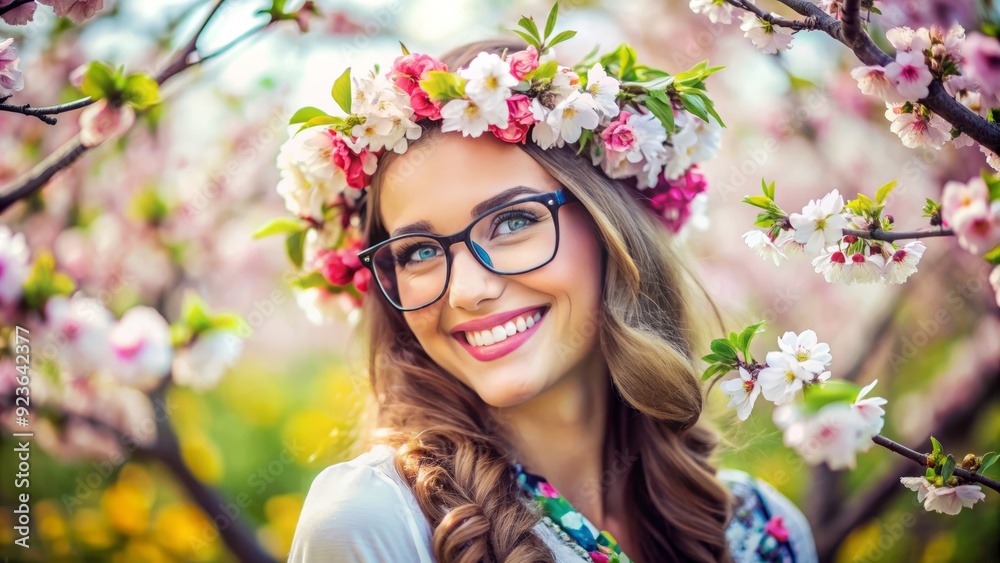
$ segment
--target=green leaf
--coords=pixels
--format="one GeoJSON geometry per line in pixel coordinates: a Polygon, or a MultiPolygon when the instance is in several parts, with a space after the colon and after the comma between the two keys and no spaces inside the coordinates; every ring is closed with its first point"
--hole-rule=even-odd
{"type": "Polygon", "coordinates": [[[404,56],[409,55],[410,55],[410,51],[408,49],[402,42],[403,41],[399,41],[399,44],[401,48],[402,53],[404,56]]]}
{"type": "Polygon", "coordinates": [[[289,125],[300,123],[304,123],[315,117],[322,116],[329,116],[326,112],[318,108],[310,106],[306,106],[299,109],[292,115],[289,121],[289,125]]]}
{"type": "Polygon", "coordinates": [[[1000,459],[1000,452],[989,452],[982,457],[982,464],[978,471],[981,475],[1000,459]]]}
{"type": "Polygon", "coordinates": [[[706,381],[716,375],[728,373],[729,371],[733,371],[731,367],[727,365],[713,365],[706,369],[702,376],[702,381],[706,381]]]}
{"type": "Polygon", "coordinates": [[[558,62],[554,60],[541,64],[529,73],[525,75],[525,80],[531,81],[532,80],[551,80],[556,74],[558,70],[558,62]]]}
{"type": "Polygon", "coordinates": [[[930,480],[936,478],[936,474],[934,470],[934,468],[928,467],[927,467],[925,471],[925,477],[930,480]]]}
{"type": "Polygon", "coordinates": [[[753,195],[751,196],[745,196],[741,201],[748,204],[770,211],[773,209],[773,203],[771,199],[763,195],[753,195]]]}
{"type": "Polygon", "coordinates": [[[942,446],[938,440],[932,436],[930,438],[932,445],[932,450],[931,455],[940,455],[942,451],[942,446]]]}
{"type": "Polygon", "coordinates": [[[718,354],[713,353],[702,357],[701,359],[706,362],[710,364],[721,363],[727,363],[731,361],[731,359],[718,354]]]}
{"type": "Polygon", "coordinates": [[[765,180],[762,177],[762,190],[764,194],[768,199],[773,201],[774,199],[775,182],[773,180],[771,184],[767,184],[765,180]]]}
{"type": "Polygon", "coordinates": [[[986,253],[983,257],[986,261],[993,265],[1000,265],[1000,246],[998,246],[986,253]]]}
{"type": "Polygon", "coordinates": [[[841,380],[830,380],[825,382],[808,386],[804,390],[805,404],[807,408],[815,412],[827,404],[838,402],[853,403],[860,391],[860,387],[852,383],[841,380]]]}
{"type": "Polygon", "coordinates": [[[647,90],[646,106],[650,111],[662,124],[668,134],[672,134],[675,129],[675,118],[672,107],[665,91],[663,90],[647,90]]]}
{"type": "Polygon", "coordinates": [[[255,239],[263,238],[277,234],[289,234],[303,230],[303,226],[300,220],[287,217],[282,217],[273,219],[261,227],[251,235],[255,239]]]}
{"type": "Polygon", "coordinates": [[[123,99],[129,103],[137,110],[142,110],[152,106],[160,102],[159,87],[158,83],[151,77],[145,74],[139,73],[126,76],[123,91],[123,99]]]}
{"type": "Polygon", "coordinates": [[[542,38],[539,33],[537,26],[532,18],[528,17],[523,17],[518,21],[518,25],[534,38],[540,42],[542,38]]]}
{"type": "Polygon", "coordinates": [[[875,210],[876,206],[875,202],[873,201],[867,196],[865,194],[859,193],[857,199],[862,206],[866,209],[872,212],[875,210]]]}
{"type": "Polygon", "coordinates": [[[950,453],[945,460],[942,466],[941,476],[946,483],[952,476],[956,467],[956,463],[954,458],[950,453]]]}
{"type": "Polygon", "coordinates": [[[533,46],[537,49],[540,50],[541,45],[539,41],[530,35],[520,30],[513,29],[509,30],[516,34],[520,36],[527,44],[533,46]]]}
{"type": "Polygon", "coordinates": [[[292,285],[301,289],[307,289],[315,287],[325,287],[329,288],[332,287],[328,280],[319,272],[314,271],[293,281],[292,285]]]}
{"type": "Polygon", "coordinates": [[[419,83],[420,88],[426,92],[428,96],[435,99],[446,100],[458,98],[463,98],[465,95],[465,80],[456,73],[444,71],[428,71],[426,79],[421,80],[419,83]]]}
{"type": "Polygon", "coordinates": [[[210,328],[211,324],[207,306],[198,294],[194,290],[189,290],[184,293],[181,318],[184,324],[191,330],[192,334],[196,334],[210,328]]]}
{"type": "Polygon", "coordinates": [[[116,95],[118,91],[116,73],[111,67],[100,61],[95,61],[90,63],[84,76],[81,87],[81,91],[95,101],[107,97],[116,95]]]}
{"type": "Polygon", "coordinates": [[[546,43],[546,48],[550,48],[560,43],[568,40],[574,37],[578,32],[571,30],[566,30],[556,35],[550,42],[546,43]]]}
{"type": "Polygon", "coordinates": [[[875,200],[877,204],[881,205],[897,184],[898,180],[892,180],[879,188],[876,193],[876,198],[875,200]]]}
{"type": "Polygon", "coordinates": [[[31,271],[24,283],[24,294],[23,298],[29,309],[34,310],[42,310],[49,298],[58,295],[71,295],[75,289],[75,282],[67,275],[56,271],[54,257],[51,252],[42,250],[39,254],[34,263],[31,271]]]}
{"type": "Polygon", "coordinates": [[[623,81],[630,80],[636,58],[635,50],[626,44],[621,44],[617,49],[603,56],[600,61],[602,66],[606,68],[608,72],[623,81]]]}
{"type": "Polygon", "coordinates": [[[299,232],[290,234],[286,240],[286,248],[287,254],[292,263],[298,268],[302,267],[304,257],[303,254],[304,240],[306,231],[304,230],[299,232]]]}
{"type": "Polygon", "coordinates": [[[345,113],[350,114],[352,103],[351,82],[350,75],[351,69],[349,66],[334,82],[331,93],[334,100],[345,113]]]}
{"type": "Polygon", "coordinates": [[[747,327],[740,333],[738,338],[739,348],[745,355],[749,355],[749,346],[754,336],[765,331],[763,327],[766,321],[761,321],[747,327]]]}
{"type": "Polygon", "coordinates": [[[734,346],[726,339],[716,339],[711,342],[710,347],[714,353],[727,359],[735,361],[737,358],[737,352],[734,346]]]}
{"type": "Polygon", "coordinates": [[[984,168],[981,175],[988,188],[988,200],[992,201],[993,200],[1000,199],[1000,177],[993,173],[988,168],[984,168]]]}
{"type": "Polygon", "coordinates": [[[544,35],[543,39],[547,39],[551,34],[555,27],[557,21],[558,13],[558,2],[556,2],[550,10],[549,14],[548,14],[544,31],[544,35]]]}
{"type": "Polygon", "coordinates": [[[682,103],[689,112],[697,116],[707,123],[709,120],[708,110],[704,102],[700,96],[689,94],[684,92],[680,92],[679,95],[682,103]]]}

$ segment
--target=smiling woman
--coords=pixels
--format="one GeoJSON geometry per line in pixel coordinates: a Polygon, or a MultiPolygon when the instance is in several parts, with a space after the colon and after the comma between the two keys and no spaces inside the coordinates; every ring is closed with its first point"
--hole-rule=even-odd
{"type": "MultiPolygon", "coordinates": [[[[363,231],[369,246],[358,255],[375,282],[362,311],[370,347],[370,376],[378,410],[368,452],[325,470],[315,480],[306,499],[292,548],[291,561],[810,561],[816,559],[809,526],[794,505],[765,484],[743,473],[717,471],[711,460],[717,437],[701,420],[704,393],[693,361],[703,319],[718,315],[658,217],[649,211],[640,193],[612,167],[597,167],[566,139],[546,147],[544,130],[534,142],[511,141],[507,136],[450,133],[447,119],[423,121],[404,150],[381,153],[365,202],[363,231]]],[[[524,45],[485,41],[458,49],[432,64],[432,68],[459,68],[492,55],[515,76],[524,45]]],[[[663,147],[641,133],[650,123],[643,112],[644,125],[608,134],[604,150],[628,152],[626,135],[636,134],[635,144],[655,142],[619,163],[642,178],[663,147]]],[[[583,106],[538,98],[564,111],[559,136],[576,111],[598,112],[601,80],[592,70],[583,106]]],[[[482,111],[466,99],[464,110],[482,111]]],[[[482,80],[485,88],[505,82],[482,80]]]]}

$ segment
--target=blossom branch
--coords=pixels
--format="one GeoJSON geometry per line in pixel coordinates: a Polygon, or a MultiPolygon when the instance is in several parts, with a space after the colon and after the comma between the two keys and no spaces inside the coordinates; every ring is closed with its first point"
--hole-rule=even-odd
{"type": "MultiPolygon", "coordinates": [[[[58,150],[16,181],[13,187],[6,188],[0,192],[0,213],[2,213],[19,200],[29,196],[42,188],[59,171],[75,162],[89,147],[84,146],[77,135],[58,150]]],[[[197,39],[225,0],[216,0],[210,12],[188,44],[176,54],[166,68],[155,77],[156,83],[161,84],[175,75],[219,55],[244,40],[275,23],[274,18],[267,24],[253,29],[216,51],[203,57],[197,57],[197,39]]]]}
{"type": "Polygon", "coordinates": [[[37,108],[31,108],[30,104],[26,104],[19,106],[11,105],[0,102],[0,111],[4,111],[36,117],[47,124],[54,125],[58,122],[56,119],[48,116],[82,108],[92,104],[93,101],[89,96],[75,101],[53,106],[37,108]]]}
{"type": "Polygon", "coordinates": [[[934,237],[954,236],[953,230],[949,229],[943,229],[927,231],[918,231],[902,232],[878,230],[866,230],[846,229],[843,229],[843,236],[852,236],[874,240],[879,240],[889,242],[900,240],[934,237]]]}
{"type": "Polygon", "coordinates": [[[783,27],[796,30],[811,30],[816,29],[816,22],[815,18],[809,17],[802,21],[796,20],[792,20],[776,16],[764,11],[752,3],[744,0],[726,0],[726,2],[736,7],[752,12],[759,18],[775,26],[783,27]]]}
{"type": "MultiPolygon", "coordinates": [[[[859,11],[860,0],[846,0],[841,15],[843,22],[836,19],[808,0],[777,0],[796,12],[814,20],[814,29],[822,31],[851,49],[862,63],[869,65],[886,66],[895,60],[878,47],[861,27],[859,11]]],[[[939,80],[935,79],[930,83],[928,96],[919,100],[920,103],[947,121],[953,126],[996,154],[1000,154],[1000,125],[991,123],[962,104],[948,94],[939,80]]]]}
{"type": "MultiPolygon", "coordinates": [[[[923,453],[917,452],[881,435],[877,435],[872,438],[873,442],[889,450],[926,467],[927,463],[928,455],[923,453]]],[[[954,470],[954,475],[965,480],[979,483],[1000,492],[1000,482],[957,466],[954,470]]]]}
{"type": "Polygon", "coordinates": [[[2,15],[28,3],[36,1],[34,0],[15,0],[10,4],[0,8],[0,15],[2,15]]]}

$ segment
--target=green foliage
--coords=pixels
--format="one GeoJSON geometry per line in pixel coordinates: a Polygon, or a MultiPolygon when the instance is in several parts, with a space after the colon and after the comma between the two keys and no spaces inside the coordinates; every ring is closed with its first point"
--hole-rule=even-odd
{"type": "Polygon", "coordinates": [[[352,98],[350,73],[351,69],[349,66],[335,81],[332,88],[331,93],[334,100],[345,113],[350,114],[351,112],[352,98]]]}
{"type": "Polygon", "coordinates": [[[894,188],[899,181],[894,179],[879,188],[876,192],[876,197],[875,202],[879,205],[883,205],[888,196],[894,188]]]}
{"type": "Polygon", "coordinates": [[[662,124],[668,134],[672,134],[675,129],[675,119],[672,107],[668,96],[664,88],[657,90],[647,90],[647,97],[645,101],[646,106],[650,111],[662,124]]]}
{"type": "Polygon", "coordinates": [[[98,61],[93,61],[87,68],[81,86],[81,91],[86,95],[96,101],[114,95],[118,90],[117,86],[118,76],[117,71],[105,63],[98,61]]]}
{"type": "Polygon", "coordinates": [[[288,234],[302,231],[305,227],[299,219],[288,217],[280,217],[271,220],[259,228],[253,233],[253,238],[257,239],[279,234],[288,234]]]}
{"type": "Polygon", "coordinates": [[[127,103],[138,110],[144,110],[160,103],[159,85],[153,78],[144,73],[135,73],[124,75],[121,68],[114,68],[100,61],[93,61],[88,67],[81,85],[81,91],[95,101],[106,98],[115,104],[127,103]]]}
{"type": "Polygon", "coordinates": [[[544,30],[544,34],[540,32],[536,23],[532,17],[521,17],[518,22],[519,29],[515,29],[511,30],[522,38],[530,45],[535,47],[540,54],[544,54],[548,49],[575,36],[576,31],[565,31],[561,32],[555,36],[551,38],[552,33],[555,29],[558,17],[558,3],[556,1],[547,16],[544,30]]]}
{"type": "Polygon", "coordinates": [[[286,239],[286,251],[289,258],[296,268],[301,268],[304,260],[304,241],[306,230],[302,230],[290,234],[286,239]]]}
{"type": "Polygon", "coordinates": [[[993,465],[1000,459],[1000,452],[989,452],[982,457],[982,462],[980,467],[978,471],[979,474],[983,474],[993,465]]]}
{"type": "Polygon", "coordinates": [[[764,320],[743,329],[740,333],[732,332],[726,338],[714,339],[710,344],[711,353],[701,359],[710,364],[702,376],[702,381],[707,380],[715,376],[724,374],[737,368],[741,363],[749,363],[755,361],[749,351],[750,345],[754,336],[759,333],[764,332],[764,320]],[[744,356],[742,362],[739,357],[740,353],[744,356]]]}
{"type": "Polygon", "coordinates": [[[323,116],[330,117],[326,112],[318,108],[310,106],[306,106],[299,109],[293,114],[289,121],[289,125],[301,123],[305,123],[314,118],[323,116]]]}
{"type": "Polygon", "coordinates": [[[44,307],[49,298],[58,295],[71,295],[75,289],[75,282],[67,275],[56,271],[54,256],[48,250],[40,252],[24,285],[24,300],[29,309],[40,310],[44,307]]]}
{"type": "Polygon", "coordinates": [[[558,68],[558,64],[555,60],[540,64],[537,68],[536,68],[527,74],[524,79],[530,81],[551,81],[556,75],[558,68]]]}
{"type": "Polygon", "coordinates": [[[444,71],[429,71],[426,79],[421,80],[419,83],[420,88],[426,92],[430,98],[442,100],[447,100],[465,97],[465,85],[466,81],[456,73],[444,71]]]}
{"type": "Polygon", "coordinates": [[[170,326],[172,344],[176,347],[185,346],[201,333],[213,330],[235,330],[245,321],[238,315],[230,313],[213,313],[197,293],[191,289],[184,292],[180,318],[170,326]]]}
{"type": "Polygon", "coordinates": [[[853,403],[857,397],[860,391],[860,387],[852,383],[842,380],[833,379],[820,383],[807,386],[803,388],[804,402],[806,409],[814,412],[828,404],[838,402],[842,402],[853,403]]]}

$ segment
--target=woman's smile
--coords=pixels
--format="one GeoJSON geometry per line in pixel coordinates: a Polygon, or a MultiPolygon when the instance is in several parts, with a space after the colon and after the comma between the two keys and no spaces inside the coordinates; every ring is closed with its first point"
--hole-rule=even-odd
{"type": "Polygon", "coordinates": [[[513,352],[532,337],[548,310],[548,306],[523,308],[460,324],[452,330],[452,335],[473,357],[480,361],[491,361],[513,352]]]}

